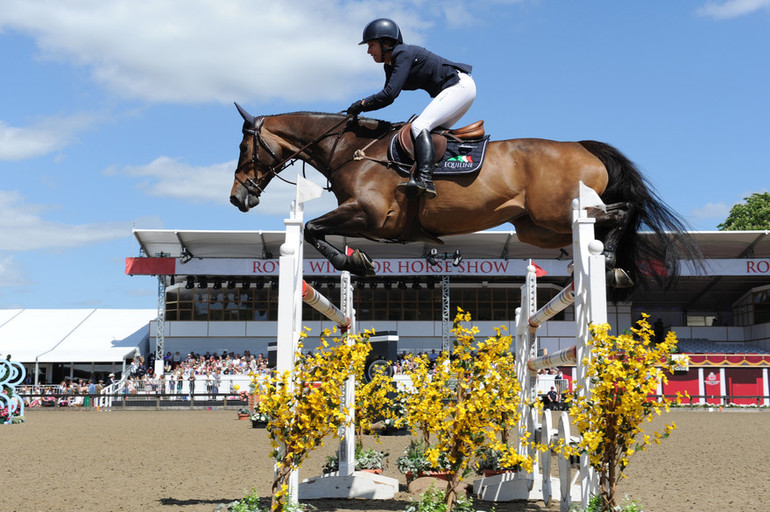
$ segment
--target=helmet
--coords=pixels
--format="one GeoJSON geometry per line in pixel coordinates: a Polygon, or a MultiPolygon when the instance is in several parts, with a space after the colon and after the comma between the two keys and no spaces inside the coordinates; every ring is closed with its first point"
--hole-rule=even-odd
{"type": "Polygon", "coordinates": [[[374,39],[387,38],[393,39],[399,43],[403,43],[403,41],[400,29],[394,21],[385,18],[381,18],[372,21],[366,25],[363,31],[363,38],[360,44],[365,44],[369,41],[374,39]]]}

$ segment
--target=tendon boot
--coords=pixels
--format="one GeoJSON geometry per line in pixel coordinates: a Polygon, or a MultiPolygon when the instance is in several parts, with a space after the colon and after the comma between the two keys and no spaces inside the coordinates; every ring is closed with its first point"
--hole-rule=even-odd
{"type": "Polygon", "coordinates": [[[436,191],[432,180],[432,176],[435,166],[435,153],[431,137],[428,130],[423,130],[415,137],[414,144],[414,152],[416,167],[408,182],[398,185],[406,188],[405,192],[407,196],[413,196],[424,192],[429,200],[436,196],[436,191]]]}

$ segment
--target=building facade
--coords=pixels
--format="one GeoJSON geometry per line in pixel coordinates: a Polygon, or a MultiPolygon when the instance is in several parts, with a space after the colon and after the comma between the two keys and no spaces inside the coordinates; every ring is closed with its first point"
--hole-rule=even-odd
{"type": "MultiPolygon", "coordinates": [[[[351,245],[366,252],[375,261],[376,277],[354,278],[354,300],[359,330],[398,332],[400,353],[438,350],[447,345],[448,327],[458,307],[470,312],[482,335],[492,335],[496,326],[512,327],[527,266],[531,260],[545,273],[538,280],[538,304],[544,304],[569,283],[570,248],[545,250],[521,243],[514,232],[492,231],[449,237],[441,248],[424,244],[382,244],[366,240],[329,237],[329,241],[340,247],[351,245]]],[[[134,230],[141,255],[127,259],[126,274],[157,276],[160,316],[151,328],[151,338],[161,342],[164,352],[237,352],[266,353],[269,343],[275,340],[277,329],[278,256],[285,234],[281,231],[208,231],[134,230]]],[[[610,303],[608,314],[614,333],[628,328],[645,312],[658,329],[675,331],[680,339],[741,345],[763,353],[770,350],[770,238],[765,231],[742,232],[692,232],[705,257],[701,270],[687,261],[681,262],[682,276],[674,288],[665,290],[653,287],[637,289],[627,302],[610,303]]],[[[334,301],[339,300],[339,274],[309,246],[305,246],[304,278],[334,301]]],[[[540,333],[543,348],[550,352],[574,344],[573,308],[566,309],[540,333]]],[[[306,305],[302,315],[312,334],[305,345],[312,349],[323,329],[335,327],[306,305]]]]}

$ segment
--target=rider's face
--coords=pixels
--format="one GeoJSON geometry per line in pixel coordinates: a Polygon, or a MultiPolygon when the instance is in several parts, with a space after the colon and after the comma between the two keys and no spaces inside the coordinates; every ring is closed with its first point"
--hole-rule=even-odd
{"type": "Polygon", "coordinates": [[[372,56],[373,60],[378,63],[384,63],[382,52],[382,47],[379,41],[375,39],[376,40],[371,40],[367,42],[368,50],[367,48],[367,53],[372,56]]]}

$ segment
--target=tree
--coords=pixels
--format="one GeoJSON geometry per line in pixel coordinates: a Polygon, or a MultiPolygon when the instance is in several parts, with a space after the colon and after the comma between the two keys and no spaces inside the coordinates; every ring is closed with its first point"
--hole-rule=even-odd
{"type": "MultiPolygon", "coordinates": [[[[351,376],[362,376],[366,357],[371,349],[368,339],[370,333],[352,336],[355,342],[351,345],[346,343],[346,338],[335,338],[331,345],[325,340],[331,335],[327,328],[321,338],[321,345],[315,353],[305,354],[298,353],[294,371],[276,372],[267,380],[265,390],[260,394],[259,411],[269,414],[270,419],[266,426],[273,450],[272,454],[276,462],[276,473],[272,488],[272,512],[281,512],[289,507],[289,478],[292,471],[298,469],[312,450],[322,445],[325,436],[341,434],[340,428],[347,420],[347,409],[342,407],[344,382],[351,376]]],[[[303,330],[302,338],[308,333],[303,330]]]]}
{"type": "MultiPolygon", "coordinates": [[[[578,387],[573,396],[570,414],[582,436],[577,451],[587,453],[591,464],[600,476],[601,511],[617,510],[616,491],[618,481],[623,477],[632,455],[651,444],[651,437],[644,432],[643,423],[651,421],[653,414],[660,415],[663,410],[668,412],[670,404],[681,402],[680,393],[673,400],[664,395],[656,398],[658,382],[667,383],[667,375],[672,375],[676,364],[670,355],[675,350],[677,339],[674,332],[669,332],[661,343],[653,345],[654,332],[647,321],[648,315],[642,313],[642,319],[627,333],[610,337],[608,324],[591,325],[591,358],[584,361],[587,377],[591,384],[587,391],[578,387]]],[[[659,444],[676,426],[673,422],[664,427],[664,433],[654,432],[655,442],[659,444]]]]}
{"type": "Polygon", "coordinates": [[[731,231],[732,230],[763,230],[770,229],[770,193],[766,192],[764,193],[754,193],[749,196],[744,198],[745,203],[738,203],[733,206],[726,220],[717,226],[719,230],[731,231]]]}
{"type": "MultiPolygon", "coordinates": [[[[515,424],[521,416],[519,405],[521,388],[515,376],[513,356],[510,351],[511,335],[502,335],[501,328],[495,328],[496,334],[483,341],[476,341],[477,327],[464,327],[463,322],[471,322],[471,314],[458,309],[453,331],[456,338],[451,355],[442,351],[433,366],[426,356],[408,357],[405,372],[411,379],[414,390],[405,401],[406,421],[414,430],[419,429],[423,431],[423,441],[426,447],[431,438],[435,439],[435,444],[426,450],[425,455],[433,468],[446,467],[449,477],[445,495],[446,512],[451,512],[454,505],[458,503],[460,479],[464,476],[481,448],[490,447],[500,453],[502,465],[506,467],[518,467],[531,472],[534,458],[517,452],[518,446],[505,446],[498,440],[501,432],[515,424]]],[[[521,443],[532,443],[525,435],[521,443]]]]}

